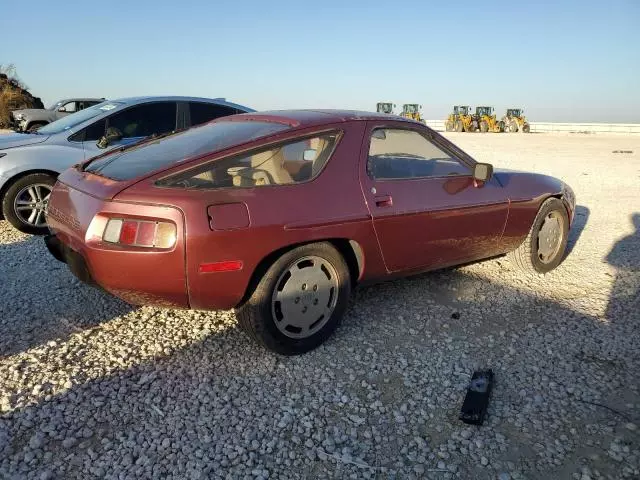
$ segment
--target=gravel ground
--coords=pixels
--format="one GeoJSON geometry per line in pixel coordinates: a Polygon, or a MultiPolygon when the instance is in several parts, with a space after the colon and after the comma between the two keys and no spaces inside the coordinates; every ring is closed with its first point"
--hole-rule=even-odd
{"type": "Polygon", "coordinates": [[[640,259],[640,136],[449,134],[478,159],[502,166],[550,173],[570,182],[579,202],[569,255],[559,269],[542,279],[524,278],[504,258],[357,290],[344,323],[331,340],[316,351],[300,357],[283,359],[255,346],[237,329],[233,312],[194,312],[132,307],[76,281],[64,266],[48,256],[41,240],[17,233],[0,221],[0,270],[2,281],[0,312],[0,478],[70,479],[81,478],[370,478],[587,479],[640,477],[639,323],[640,259]],[[477,367],[493,367],[497,378],[485,426],[468,427],[456,420],[470,374],[477,367]]]}

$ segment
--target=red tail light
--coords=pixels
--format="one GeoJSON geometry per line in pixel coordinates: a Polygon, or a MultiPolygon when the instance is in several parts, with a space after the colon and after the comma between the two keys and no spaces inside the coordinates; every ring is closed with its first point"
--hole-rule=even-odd
{"type": "Polygon", "coordinates": [[[168,222],[128,219],[110,218],[106,225],[102,237],[103,241],[108,243],[139,247],[154,248],[170,248],[175,245],[177,237],[177,233],[175,224],[168,222]]]}

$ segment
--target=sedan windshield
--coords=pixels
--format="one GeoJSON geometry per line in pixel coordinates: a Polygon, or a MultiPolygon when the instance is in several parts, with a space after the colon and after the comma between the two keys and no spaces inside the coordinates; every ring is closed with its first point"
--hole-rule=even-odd
{"type": "Polygon", "coordinates": [[[222,150],[232,146],[238,145],[288,129],[289,126],[278,123],[255,121],[220,121],[200,126],[156,140],[146,141],[135,147],[122,151],[116,150],[112,153],[96,159],[85,165],[84,170],[116,180],[128,180],[151,172],[164,167],[170,167],[183,161],[197,156],[222,150]]]}
{"type": "Polygon", "coordinates": [[[62,105],[62,101],[58,101],[49,107],[48,110],[52,111],[57,110],[58,107],[62,105]]]}
{"type": "Polygon", "coordinates": [[[103,102],[101,103],[66,116],[47,125],[37,130],[37,134],[50,135],[66,131],[86,121],[116,108],[121,105],[121,103],[115,102],[103,102]]]}

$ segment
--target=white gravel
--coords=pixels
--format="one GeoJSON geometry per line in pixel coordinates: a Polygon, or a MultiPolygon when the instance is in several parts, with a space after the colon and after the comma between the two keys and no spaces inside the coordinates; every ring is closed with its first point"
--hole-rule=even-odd
{"type": "Polygon", "coordinates": [[[19,234],[0,221],[0,478],[22,479],[129,478],[374,478],[549,479],[639,478],[640,474],[640,353],[640,137],[532,134],[528,135],[452,134],[448,135],[479,159],[501,166],[550,173],[568,181],[575,190],[579,207],[571,242],[573,249],[559,270],[538,281],[523,277],[501,259],[358,290],[343,325],[328,343],[312,353],[296,358],[281,358],[253,345],[237,328],[232,312],[210,313],[132,307],[76,281],[65,266],[48,257],[41,239],[19,234]],[[470,373],[477,367],[493,367],[497,381],[485,426],[468,427],[456,420],[470,373]],[[633,150],[633,154],[613,154],[613,150],[633,150]]]}

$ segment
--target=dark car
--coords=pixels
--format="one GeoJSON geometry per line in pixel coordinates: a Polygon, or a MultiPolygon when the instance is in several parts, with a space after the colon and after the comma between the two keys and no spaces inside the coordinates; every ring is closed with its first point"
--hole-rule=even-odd
{"type": "Polygon", "coordinates": [[[388,115],[341,111],[286,111],[234,115],[187,131],[104,154],[62,174],[52,193],[47,216],[52,235],[45,237],[49,250],[82,280],[96,284],[130,303],[194,309],[236,309],[240,325],[256,340],[274,351],[286,354],[302,353],[320,345],[333,331],[344,313],[351,290],[356,284],[392,278],[511,253],[518,264],[531,274],[544,274],[561,263],[575,206],[573,191],[560,180],[540,174],[492,170],[491,165],[478,162],[424,124],[388,115]]]}

